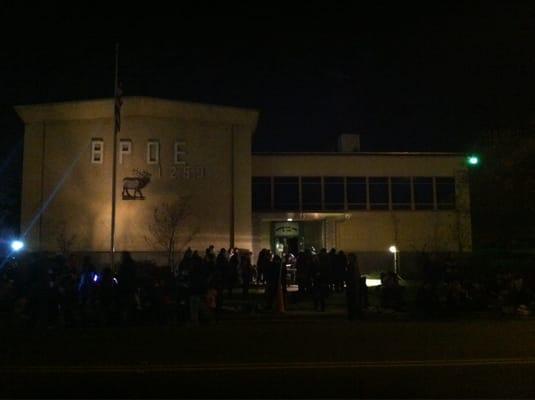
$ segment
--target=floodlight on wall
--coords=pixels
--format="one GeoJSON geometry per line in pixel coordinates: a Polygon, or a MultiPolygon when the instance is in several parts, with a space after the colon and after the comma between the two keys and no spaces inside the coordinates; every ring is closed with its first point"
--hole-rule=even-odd
{"type": "Polygon", "coordinates": [[[11,248],[14,252],[18,252],[24,248],[24,244],[22,241],[18,240],[13,240],[11,243],[11,248]]]}

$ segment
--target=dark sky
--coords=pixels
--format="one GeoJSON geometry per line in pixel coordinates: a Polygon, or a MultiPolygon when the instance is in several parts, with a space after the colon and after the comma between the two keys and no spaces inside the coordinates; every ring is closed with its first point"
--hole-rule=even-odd
{"type": "MultiPolygon", "coordinates": [[[[120,73],[126,95],[141,95],[258,108],[261,112],[254,150],[323,150],[334,144],[339,133],[360,133],[364,150],[408,150],[465,151],[472,147],[476,134],[491,127],[523,124],[532,117],[535,88],[535,8],[525,4],[490,5],[484,3],[443,2],[449,3],[432,8],[380,5],[350,9],[326,7],[315,14],[279,19],[284,10],[259,10],[228,20],[214,11],[195,18],[185,14],[175,21],[176,29],[172,34],[153,41],[121,40],[120,73]]],[[[67,43],[55,42],[14,45],[2,49],[0,101],[4,149],[9,148],[22,129],[11,110],[13,104],[110,97],[113,92],[114,41],[67,43]]]]}

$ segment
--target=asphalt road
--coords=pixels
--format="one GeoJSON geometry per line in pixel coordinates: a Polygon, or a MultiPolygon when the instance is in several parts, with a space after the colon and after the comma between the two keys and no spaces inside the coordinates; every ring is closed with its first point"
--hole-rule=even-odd
{"type": "Polygon", "coordinates": [[[347,365],[334,366],[312,365],[288,368],[274,365],[267,368],[233,369],[206,369],[188,370],[167,368],[128,370],[56,371],[25,373],[4,373],[0,379],[3,395],[9,397],[55,398],[102,397],[126,397],[247,398],[331,398],[336,397],[367,398],[371,397],[404,398],[472,398],[476,397],[493,398],[533,398],[535,391],[533,377],[535,367],[533,363],[527,364],[513,360],[501,360],[492,364],[487,361],[462,364],[376,365],[351,366],[347,365]]]}
{"type": "Polygon", "coordinates": [[[0,335],[0,392],[5,397],[198,397],[234,398],[341,397],[439,397],[443,398],[476,397],[535,397],[535,321],[509,321],[489,320],[446,322],[370,321],[355,323],[337,320],[311,321],[226,321],[222,324],[197,327],[158,327],[35,332],[19,331],[3,331],[0,335]]]}

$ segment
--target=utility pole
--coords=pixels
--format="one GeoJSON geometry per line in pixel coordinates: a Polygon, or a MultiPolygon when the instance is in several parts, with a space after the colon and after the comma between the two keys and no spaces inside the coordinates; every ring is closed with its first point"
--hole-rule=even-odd
{"type": "Polygon", "coordinates": [[[112,199],[111,222],[111,239],[110,244],[111,266],[112,271],[115,271],[115,231],[116,209],[116,180],[117,158],[117,134],[120,129],[120,112],[121,102],[118,84],[118,68],[119,44],[116,42],[115,53],[115,65],[114,110],[114,121],[113,144],[113,156],[112,179],[112,199]]]}

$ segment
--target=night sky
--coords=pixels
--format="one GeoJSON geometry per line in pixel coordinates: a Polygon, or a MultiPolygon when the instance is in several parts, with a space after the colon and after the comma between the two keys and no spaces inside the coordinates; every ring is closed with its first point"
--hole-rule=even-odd
{"type": "MultiPolygon", "coordinates": [[[[120,75],[125,95],[143,95],[172,99],[257,108],[261,114],[254,144],[254,151],[290,151],[327,150],[334,147],[336,136],[341,133],[360,133],[363,151],[469,151],[477,146],[478,135],[492,128],[523,126],[533,119],[535,84],[535,8],[526,3],[495,5],[455,2],[431,8],[385,5],[379,2],[377,6],[349,9],[326,7],[313,13],[278,18],[285,10],[256,9],[248,14],[246,9],[232,20],[209,8],[200,18],[184,13],[174,21],[174,31],[157,40],[141,42],[126,35],[120,42],[120,75]]],[[[16,166],[17,148],[23,129],[12,109],[12,105],[109,97],[113,96],[114,40],[91,42],[80,40],[76,46],[58,41],[6,45],[1,51],[0,78],[0,123],[2,127],[1,156],[4,162],[11,153],[16,166]]]]}

